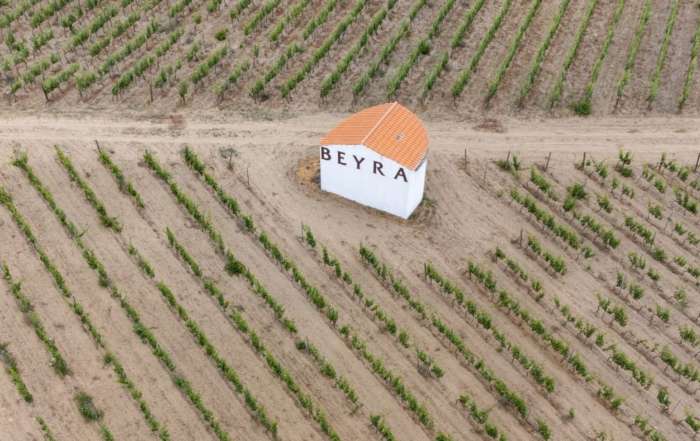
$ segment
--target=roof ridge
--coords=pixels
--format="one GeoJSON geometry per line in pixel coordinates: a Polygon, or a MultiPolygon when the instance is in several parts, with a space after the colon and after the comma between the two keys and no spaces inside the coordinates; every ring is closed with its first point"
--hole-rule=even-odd
{"type": "Polygon", "coordinates": [[[361,141],[360,144],[364,145],[367,140],[378,127],[391,112],[395,107],[398,103],[397,101],[394,101],[391,105],[385,112],[372,128],[365,136],[361,141]]]}

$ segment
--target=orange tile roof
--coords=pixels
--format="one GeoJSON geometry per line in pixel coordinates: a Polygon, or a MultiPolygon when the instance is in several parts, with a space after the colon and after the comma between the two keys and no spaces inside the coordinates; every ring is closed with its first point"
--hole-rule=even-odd
{"type": "Polygon", "coordinates": [[[396,102],[374,106],[363,110],[351,116],[344,120],[321,139],[321,145],[363,145],[390,159],[404,166],[414,170],[421,164],[427,152],[428,142],[427,133],[422,123],[415,114],[396,102]]]}

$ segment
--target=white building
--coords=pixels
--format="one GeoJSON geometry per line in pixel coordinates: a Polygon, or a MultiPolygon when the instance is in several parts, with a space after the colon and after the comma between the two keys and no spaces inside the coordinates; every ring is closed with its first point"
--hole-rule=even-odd
{"type": "Polygon", "coordinates": [[[367,108],[347,118],[321,139],[320,160],[320,178],[322,190],[334,193],[354,201],[407,219],[423,198],[426,168],[428,139],[426,130],[417,116],[398,103],[394,102],[367,108]]]}

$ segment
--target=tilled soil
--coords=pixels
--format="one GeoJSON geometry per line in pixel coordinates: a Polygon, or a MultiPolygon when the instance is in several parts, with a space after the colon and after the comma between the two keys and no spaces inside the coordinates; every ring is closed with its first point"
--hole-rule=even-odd
{"type": "MultiPolygon", "coordinates": [[[[305,114],[268,120],[233,114],[174,114],[167,118],[144,114],[5,114],[0,121],[0,184],[9,192],[45,250],[153,410],[175,439],[214,439],[213,433],[191,402],[174,386],[173,377],[136,335],[117,299],[113,299],[21,171],[9,163],[20,152],[28,152],[30,165],[103,264],[122,293],[173,360],[177,375],[187,379],[225,431],[238,439],[269,439],[245,404],[162,297],[155,282],[162,281],[278,426],[278,438],[294,440],[327,438],[255,348],[171,250],[164,232],[168,227],[200,265],[205,279],[214,281],[268,349],[324,414],[342,439],[380,439],[369,418],[380,414],[398,439],[428,440],[443,432],[458,440],[485,437],[484,429],[457,400],[466,393],[489,412],[489,420],[512,439],[538,439],[537,420],[547,423],[556,439],[586,439],[605,433],[617,439],[644,439],[634,422],[638,415],[670,439],[693,439],[684,412],[698,406],[697,386],[672,371],[658,357],[664,347],[685,363],[698,364],[693,348],[679,339],[679,327],[697,328],[698,300],[690,294],[683,308],[673,298],[678,289],[695,292],[695,279],[670,260],[680,256],[696,267],[697,248],[677,237],[669,226],[648,216],[648,204],[660,204],[673,221],[700,232],[699,220],[676,204],[671,187],[682,186],[695,198],[699,195],[688,184],[669,171],[653,170],[669,183],[664,195],[640,177],[643,163],[656,165],[663,151],[671,159],[694,168],[700,136],[697,121],[691,118],[426,121],[431,143],[425,200],[410,220],[404,222],[318,190],[317,140],[343,115],[305,114]],[[186,144],[194,149],[223,188],[238,200],[240,206],[337,310],[341,319],[426,408],[434,420],[431,429],[423,425],[289,276],[186,166],[178,152],[186,144]],[[185,193],[199,205],[228,248],[245,264],[297,325],[298,336],[291,335],[243,279],[225,273],[226,260],[141,159],[145,149],[153,153],[185,193]],[[529,416],[522,419],[438,332],[364,265],[357,252],[360,245],[370,247],[429,312],[458,333],[468,349],[529,406],[529,416]],[[592,379],[587,383],[516,315],[499,306],[498,299],[465,274],[468,261],[491,270],[499,287],[505,289],[538,321],[584,360],[592,379]],[[461,307],[422,277],[425,263],[430,263],[491,317],[491,324],[555,381],[556,391],[548,394],[496,339],[461,307]],[[555,221],[576,232],[595,255],[588,259],[564,244],[509,198],[513,187],[553,214],[555,221]],[[583,182],[590,196],[576,205],[622,239],[616,250],[607,248],[560,207],[568,186],[583,182]],[[83,195],[55,159],[54,144],[64,150],[110,214],[123,225],[120,233],[105,229],[83,195]],[[405,348],[323,261],[323,247],[411,340],[405,348]],[[352,406],[331,379],[321,375],[314,361],[296,348],[299,339],[311,342],[356,391],[360,408],[352,406]],[[551,201],[530,183],[527,169],[516,177],[500,170],[493,161],[517,156],[525,167],[550,165],[543,173],[560,199],[551,201]],[[106,150],[143,197],[145,208],[138,211],[99,162],[95,141],[106,150]],[[589,161],[606,161],[611,174],[636,192],[631,200],[601,184],[590,164],[586,173],[573,167],[585,154],[589,161]],[[657,232],[656,246],[664,249],[670,261],[657,262],[648,248],[622,224],[625,216],[633,216],[657,232]],[[525,284],[492,257],[496,246],[518,262],[531,279],[541,281],[545,297],[536,301],[525,284]],[[565,259],[569,271],[557,276],[519,240],[536,237],[544,248],[565,259]],[[581,335],[557,308],[562,305],[606,335],[603,347],[581,335]],[[647,389],[611,360],[612,345],[654,380],[647,389]],[[620,178],[613,169],[620,148],[632,150],[635,179],[620,178]],[[598,294],[627,310],[628,323],[623,327],[599,309],[598,294]],[[629,267],[628,253],[640,254],[661,276],[660,284],[629,267]],[[645,289],[638,301],[614,286],[618,271],[645,289]],[[415,350],[425,351],[445,371],[438,379],[420,369],[415,350]],[[146,278],[129,254],[131,244],[153,265],[155,279],[146,278]],[[604,384],[625,400],[616,412],[597,395],[604,384]],[[320,245],[313,251],[299,238],[301,225],[309,226],[320,245]],[[672,404],[668,412],[661,410],[656,398],[660,387],[667,388],[672,404]],[[609,194],[614,209],[608,214],[598,208],[595,195],[609,194]],[[656,317],[659,308],[670,310],[668,324],[656,317]]],[[[72,398],[79,391],[88,392],[105,415],[102,421],[118,439],[143,439],[152,436],[137,407],[102,359],[105,351],[95,346],[5,209],[0,210],[0,259],[8,265],[73,371],[62,380],[51,369],[46,351],[23,318],[3,281],[0,343],[7,342],[36,401],[32,405],[22,402],[5,374],[0,375],[2,426],[10,428],[10,439],[38,439],[37,416],[44,418],[57,436],[98,440],[98,425],[83,421],[72,398]]]]}

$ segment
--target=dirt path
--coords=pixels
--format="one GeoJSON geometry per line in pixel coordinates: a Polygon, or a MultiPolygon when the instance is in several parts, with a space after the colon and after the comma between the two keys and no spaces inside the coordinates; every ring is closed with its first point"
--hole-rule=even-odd
{"type": "MultiPolygon", "coordinates": [[[[12,157],[12,149],[45,148],[58,144],[94,148],[94,139],[107,146],[178,146],[182,145],[232,147],[252,160],[258,155],[268,155],[280,148],[313,152],[321,136],[343,118],[344,114],[272,115],[257,115],[260,119],[254,120],[246,116],[217,113],[177,114],[166,116],[132,113],[101,113],[99,117],[84,113],[35,115],[26,113],[0,113],[0,159],[12,157]]],[[[658,159],[658,153],[665,151],[681,156],[690,162],[700,146],[700,119],[667,117],[641,119],[637,118],[580,118],[521,120],[512,119],[477,121],[459,121],[431,120],[431,115],[426,115],[426,124],[430,139],[430,148],[432,154],[463,154],[464,148],[469,147],[469,155],[479,158],[492,158],[510,150],[526,156],[538,157],[552,151],[554,160],[568,159],[585,151],[593,154],[615,156],[619,148],[624,147],[645,158],[658,159]]]]}

